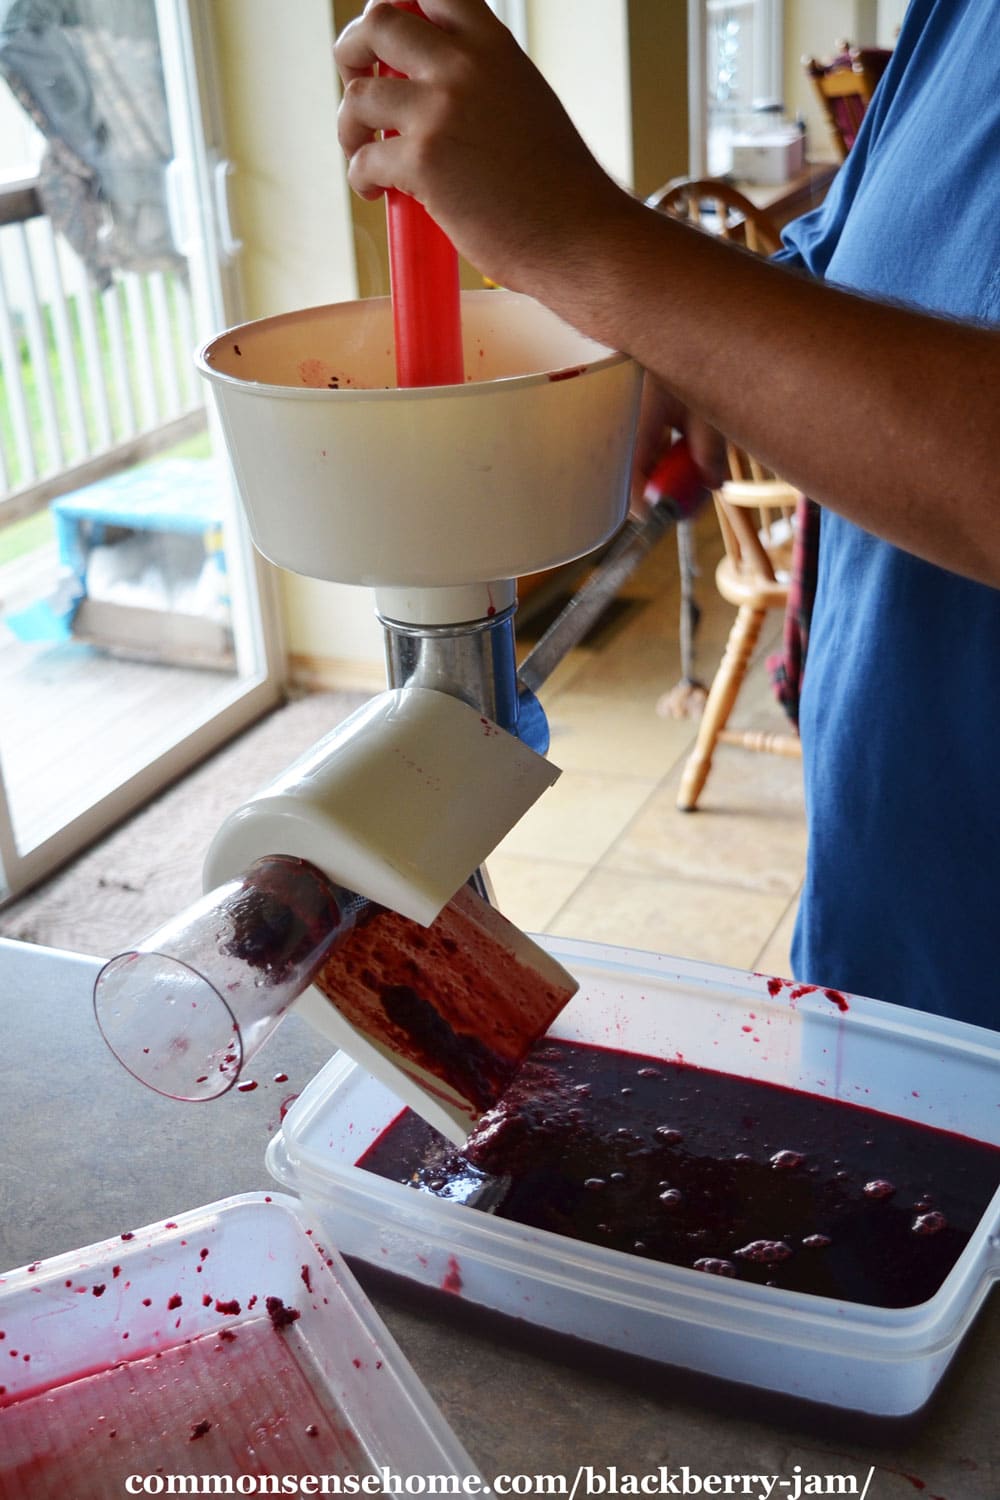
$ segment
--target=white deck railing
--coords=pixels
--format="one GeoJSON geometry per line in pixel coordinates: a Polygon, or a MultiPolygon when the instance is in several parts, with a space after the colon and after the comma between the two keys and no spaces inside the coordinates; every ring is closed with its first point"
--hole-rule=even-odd
{"type": "Polygon", "coordinates": [[[74,253],[55,233],[42,209],[33,180],[0,185],[0,525],[31,514],[58,496],[182,440],[204,426],[204,397],[191,360],[195,343],[190,298],[185,278],[173,273],[115,273],[111,287],[99,292],[74,253]]]}

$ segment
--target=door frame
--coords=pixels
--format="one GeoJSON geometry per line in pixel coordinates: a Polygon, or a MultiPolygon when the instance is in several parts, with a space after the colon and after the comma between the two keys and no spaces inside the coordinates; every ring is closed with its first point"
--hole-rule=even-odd
{"type": "MultiPolygon", "coordinates": [[[[283,701],[287,670],[276,575],[252,546],[212,400],[207,403],[208,425],[218,470],[225,487],[227,562],[235,562],[233,608],[237,671],[230,690],[222,689],[212,716],[146,762],[115,789],[92,804],[44,841],[22,853],[17,846],[0,762],[0,904],[6,904],[46,878],[206,757],[283,701]]],[[[226,196],[229,175],[212,48],[210,0],[155,0],[176,165],[171,193],[181,222],[174,225],[189,261],[195,324],[210,333],[239,321],[240,312],[239,244],[233,237],[226,196]]]]}

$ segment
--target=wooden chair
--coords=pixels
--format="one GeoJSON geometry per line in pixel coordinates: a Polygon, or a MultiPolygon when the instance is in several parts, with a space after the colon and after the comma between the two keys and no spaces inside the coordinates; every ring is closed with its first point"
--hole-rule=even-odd
{"type": "Polygon", "coordinates": [[[743,194],[724,180],[676,178],[658,189],[645,200],[647,205],[720,237],[742,245],[754,252],[769,255],[780,249],[780,235],[770,219],[743,194]]]}
{"type": "Polygon", "coordinates": [[[840,54],[826,65],[813,58],[803,58],[803,64],[823,108],[840,160],[845,159],[855,139],[877,84],[891,56],[891,51],[882,49],[851,48],[842,42],[840,54]]]}
{"type": "MultiPolygon", "coordinates": [[[[716,584],[723,598],[737,607],[737,615],[705,702],[695,746],[682,773],[677,805],[682,811],[694,810],[707,779],[716,745],[721,741],[752,750],[796,756],[802,752],[795,732],[730,731],[727,726],[769,610],[786,610],[792,545],[791,524],[799,493],[733,444],[727,447],[730,477],[713,497],[726,552],[716,570],[716,584]]],[[[730,184],[716,179],[676,179],[649,197],[647,204],[763,255],[780,249],[780,235],[767,216],[730,184]]]]}
{"type": "Polygon", "coordinates": [[[723,598],[737,607],[737,614],[705,703],[694,748],[684,767],[676,804],[682,811],[694,811],[708,776],[716,745],[721,742],[753,750],[799,757],[801,749],[797,733],[759,730],[732,731],[726,728],[769,611],[787,609],[792,542],[792,521],[799,493],[733,444],[727,448],[731,476],[713,496],[726,552],[716,568],[715,583],[723,598]]]}

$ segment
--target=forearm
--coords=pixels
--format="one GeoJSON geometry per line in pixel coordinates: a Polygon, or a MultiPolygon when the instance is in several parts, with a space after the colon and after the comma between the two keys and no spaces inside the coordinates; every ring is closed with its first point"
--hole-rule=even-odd
{"type": "Polygon", "coordinates": [[[648,209],[613,184],[597,165],[547,85],[481,0],[422,0],[431,25],[388,4],[368,8],[337,42],[338,63],[347,83],[339,130],[354,188],[370,197],[391,185],[417,196],[471,261],[492,278],[537,297],[587,334],[634,355],[698,418],[713,424],[816,499],[873,532],[935,563],[1000,588],[1000,483],[994,452],[1000,384],[1000,333],[860,298],[781,269],[648,209]],[[408,77],[402,80],[370,76],[378,58],[408,77]]]}
{"type": "Polygon", "coordinates": [[[577,243],[561,263],[529,268],[527,289],[592,336],[626,350],[658,376],[684,403],[818,501],[911,552],[977,580],[1000,586],[1000,469],[995,455],[1000,384],[1000,333],[865,299],[764,262],[641,207],[623,203],[621,211],[587,246],[577,243]]]}

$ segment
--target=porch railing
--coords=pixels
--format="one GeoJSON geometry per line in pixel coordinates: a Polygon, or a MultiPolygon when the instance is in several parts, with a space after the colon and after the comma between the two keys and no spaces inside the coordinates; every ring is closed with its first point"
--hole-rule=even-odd
{"type": "Polygon", "coordinates": [[[117,272],[107,290],[98,290],[71,249],[57,237],[42,207],[34,180],[0,183],[0,526],[41,510],[50,500],[190,437],[205,426],[204,399],[191,357],[195,344],[189,289],[181,274],[117,272]]]}

